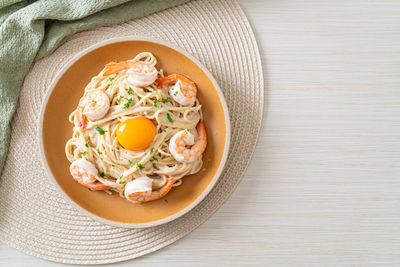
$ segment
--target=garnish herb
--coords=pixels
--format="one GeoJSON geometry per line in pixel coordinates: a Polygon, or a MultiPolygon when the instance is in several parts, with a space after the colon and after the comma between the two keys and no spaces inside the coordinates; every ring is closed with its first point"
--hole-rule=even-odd
{"type": "Polygon", "coordinates": [[[129,98],[127,103],[124,104],[125,108],[129,108],[133,100],[132,98],[129,98]]]}
{"type": "Polygon", "coordinates": [[[101,155],[102,155],[102,152],[101,151],[97,151],[98,154],[101,155]]]}
{"type": "Polygon", "coordinates": [[[127,163],[132,164],[132,161],[130,160],[127,161],[129,162],[127,163]]]}
{"type": "Polygon", "coordinates": [[[111,167],[115,167],[116,166],[112,164],[111,167]]]}
{"type": "Polygon", "coordinates": [[[168,203],[168,200],[166,199],[163,200],[167,203],[168,203]]]}
{"type": "Polygon", "coordinates": [[[88,141],[87,143],[86,141],[85,145],[88,149],[89,146],[88,141]]]}
{"type": "Polygon", "coordinates": [[[113,83],[112,81],[114,80],[114,77],[109,77],[110,83],[106,86],[110,87],[113,83]]]}
{"type": "Polygon", "coordinates": [[[153,155],[151,160],[149,161],[151,162],[158,161],[155,155],[153,155]]]}
{"type": "Polygon", "coordinates": [[[159,99],[153,100],[153,103],[154,107],[157,107],[157,103],[162,102],[162,103],[166,103],[170,102],[170,99],[166,98],[164,98],[160,100],[159,99]]]}
{"type": "Polygon", "coordinates": [[[154,148],[152,147],[150,150],[150,154],[152,154],[154,152],[154,148]]]}
{"type": "Polygon", "coordinates": [[[118,150],[120,150],[120,148],[118,147],[115,148],[118,150]]]}
{"type": "Polygon", "coordinates": [[[138,163],[137,162],[136,167],[139,168],[141,170],[145,169],[144,168],[144,166],[142,164],[138,163]]]}
{"type": "Polygon", "coordinates": [[[133,95],[134,93],[133,89],[130,87],[129,86],[128,94],[133,95]]]}
{"type": "Polygon", "coordinates": [[[104,135],[105,132],[108,132],[104,130],[98,126],[95,128],[99,133],[100,135],[104,135]]]}
{"type": "Polygon", "coordinates": [[[102,171],[100,174],[101,177],[104,177],[105,175],[104,171],[103,173],[102,171]]]}
{"type": "Polygon", "coordinates": [[[88,158],[86,156],[85,159],[86,160],[88,161],[88,158]]]}
{"type": "Polygon", "coordinates": [[[79,155],[86,155],[86,152],[80,152],[79,155]]]}
{"type": "Polygon", "coordinates": [[[178,93],[178,92],[177,90],[174,94],[175,97],[178,93]]]}
{"type": "Polygon", "coordinates": [[[121,184],[125,184],[126,182],[127,181],[122,181],[121,184]]]}
{"type": "Polygon", "coordinates": [[[169,122],[173,122],[173,121],[169,113],[167,113],[167,117],[169,121],[169,122]]]}
{"type": "Polygon", "coordinates": [[[117,101],[119,104],[121,100],[125,98],[121,95],[117,100],[117,101]]]}

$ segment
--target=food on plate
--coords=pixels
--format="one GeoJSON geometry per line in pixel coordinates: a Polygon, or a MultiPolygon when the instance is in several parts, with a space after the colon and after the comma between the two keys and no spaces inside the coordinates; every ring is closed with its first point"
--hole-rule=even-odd
{"type": "Polygon", "coordinates": [[[70,122],[74,124],[72,136],[66,143],[65,152],[68,159],[71,163],[70,170],[73,179],[90,190],[103,190],[108,193],[117,192],[120,196],[133,203],[140,203],[160,199],[183,182],[183,177],[199,172],[203,164],[202,157],[207,145],[206,128],[203,119],[200,102],[197,98],[197,86],[191,79],[181,74],[164,75],[163,70],[156,68],[157,59],[150,52],[142,52],[131,60],[107,63],[102,71],[90,81],[76,107],[69,117],[70,122]]]}

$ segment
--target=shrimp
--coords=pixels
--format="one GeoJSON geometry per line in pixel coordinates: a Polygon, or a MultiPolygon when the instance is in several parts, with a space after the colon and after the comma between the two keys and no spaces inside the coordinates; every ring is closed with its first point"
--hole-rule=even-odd
{"type": "Polygon", "coordinates": [[[184,76],[179,74],[173,74],[166,77],[157,78],[156,83],[157,87],[162,87],[171,85],[175,85],[170,88],[169,92],[172,98],[177,102],[182,105],[187,106],[192,106],[195,102],[197,91],[196,85],[191,80],[184,76]]]}
{"type": "Polygon", "coordinates": [[[96,177],[98,177],[99,174],[97,169],[94,164],[84,159],[80,158],[71,163],[70,168],[70,172],[73,177],[77,182],[86,187],[93,190],[104,190],[110,188],[110,186],[104,184],[98,181],[96,177]]]}
{"type": "Polygon", "coordinates": [[[189,163],[197,160],[203,153],[207,145],[207,138],[204,123],[201,119],[196,127],[198,134],[198,140],[194,143],[194,135],[189,132],[190,131],[184,130],[177,133],[170,139],[169,146],[169,150],[172,155],[177,161],[185,163],[189,163]],[[192,145],[190,149],[186,147],[189,146],[192,145]]]}
{"type": "Polygon", "coordinates": [[[151,85],[157,79],[158,73],[156,68],[152,65],[137,61],[123,61],[121,62],[110,62],[105,65],[103,76],[107,76],[112,74],[117,73],[123,70],[128,69],[127,74],[128,75],[127,80],[131,85],[138,87],[142,87],[151,85]]]}
{"type": "Polygon", "coordinates": [[[159,199],[165,196],[171,189],[175,181],[176,180],[172,178],[168,179],[166,183],[159,189],[155,191],[152,190],[152,182],[153,180],[145,176],[137,178],[136,179],[126,184],[124,194],[127,200],[133,203],[138,203],[147,202],[159,199]]]}
{"type": "Polygon", "coordinates": [[[77,116],[78,126],[82,129],[84,129],[86,125],[87,119],[92,120],[97,120],[103,118],[107,113],[110,107],[110,101],[108,96],[105,92],[101,91],[95,91],[83,96],[80,100],[78,105],[77,112],[77,116]]]}

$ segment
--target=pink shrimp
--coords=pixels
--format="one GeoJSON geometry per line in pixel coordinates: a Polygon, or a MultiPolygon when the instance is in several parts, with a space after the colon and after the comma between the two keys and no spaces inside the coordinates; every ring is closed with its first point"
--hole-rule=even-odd
{"type": "Polygon", "coordinates": [[[175,159],[180,162],[189,163],[197,160],[203,153],[207,145],[207,137],[203,120],[201,120],[196,127],[198,134],[198,140],[194,143],[194,136],[189,131],[185,130],[181,131],[177,133],[170,139],[169,148],[170,152],[175,159]],[[191,149],[186,147],[192,145],[191,149]]]}
{"type": "Polygon", "coordinates": [[[156,69],[153,65],[144,63],[139,61],[123,61],[121,62],[110,62],[105,65],[103,76],[106,76],[128,69],[127,74],[128,75],[127,80],[131,85],[138,87],[142,87],[151,85],[157,79],[158,73],[156,69]]]}
{"type": "Polygon", "coordinates": [[[147,202],[159,199],[165,196],[171,189],[176,179],[172,178],[168,179],[166,183],[160,189],[153,191],[152,188],[152,179],[145,176],[136,178],[136,179],[126,184],[124,194],[127,200],[133,203],[138,203],[147,202]]]}
{"type": "Polygon", "coordinates": [[[188,78],[180,74],[173,74],[166,77],[161,77],[156,80],[156,86],[160,88],[161,87],[173,85],[170,89],[169,92],[172,98],[177,102],[182,105],[187,106],[192,106],[195,102],[197,91],[196,84],[188,78]]]}
{"type": "Polygon", "coordinates": [[[94,91],[96,92],[91,92],[85,95],[80,99],[76,113],[78,126],[82,129],[86,128],[87,119],[93,120],[97,120],[103,118],[107,113],[110,107],[110,101],[108,96],[105,92],[101,91],[94,91]]]}
{"type": "Polygon", "coordinates": [[[104,184],[97,180],[96,178],[99,174],[97,169],[94,164],[84,159],[81,158],[76,160],[70,165],[70,172],[73,177],[77,182],[86,187],[93,190],[104,190],[110,188],[110,186],[104,184]]]}

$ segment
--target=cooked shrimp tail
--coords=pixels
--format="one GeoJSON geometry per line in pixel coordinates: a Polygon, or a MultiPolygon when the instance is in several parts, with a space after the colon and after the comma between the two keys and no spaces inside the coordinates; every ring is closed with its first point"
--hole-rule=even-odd
{"type": "Polygon", "coordinates": [[[110,101],[108,96],[105,92],[101,91],[95,91],[85,95],[80,99],[76,113],[77,120],[78,126],[82,129],[86,128],[87,119],[93,120],[97,120],[102,118],[106,115],[109,110],[110,106],[110,101]]]}
{"type": "Polygon", "coordinates": [[[127,74],[128,75],[127,80],[131,85],[138,87],[142,87],[151,85],[157,79],[158,73],[156,69],[153,65],[149,64],[139,61],[123,61],[121,62],[110,62],[105,65],[103,76],[106,76],[128,69],[127,74]]]}
{"type": "Polygon", "coordinates": [[[194,135],[189,132],[190,131],[184,130],[179,132],[174,135],[170,140],[169,149],[172,155],[176,160],[180,162],[189,163],[198,160],[203,153],[207,145],[207,137],[205,127],[203,120],[200,120],[196,128],[198,135],[198,140],[194,143],[194,135]],[[193,146],[189,149],[188,146],[193,146]]]}
{"type": "Polygon", "coordinates": [[[162,87],[174,85],[170,88],[169,92],[172,98],[178,103],[185,106],[192,106],[195,102],[197,91],[196,85],[188,78],[183,75],[179,74],[174,74],[164,77],[158,78],[155,82],[156,86],[160,88],[162,87]]]}
{"type": "Polygon", "coordinates": [[[165,184],[161,188],[157,190],[152,190],[152,179],[144,176],[136,179],[126,184],[125,189],[125,196],[128,201],[135,203],[139,203],[153,201],[161,198],[165,196],[171,189],[175,181],[175,178],[169,178],[165,184]]]}
{"type": "Polygon", "coordinates": [[[134,65],[134,62],[128,61],[123,61],[119,62],[109,61],[105,66],[103,76],[108,76],[112,74],[117,73],[126,69],[128,69],[134,65]]]}
{"type": "Polygon", "coordinates": [[[86,121],[87,121],[86,117],[83,113],[83,109],[80,107],[78,107],[76,113],[77,121],[78,125],[81,129],[85,129],[86,125],[86,121]]]}
{"type": "Polygon", "coordinates": [[[204,151],[207,145],[207,137],[205,127],[203,120],[200,120],[196,127],[196,129],[198,133],[198,140],[192,148],[193,150],[198,151],[199,154],[203,154],[204,151]]]}
{"type": "Polygon", "coordinates": [[[99,174],[97,169],[94,164],[84,159],[80,158],[71,163],[70,168],[70,172],[73,177],[77,182],[86,187],[92,190],[103,190],[108,189],[111,187],[109,186],[104,184],[97,180],[97,178],[99,174]]]}

